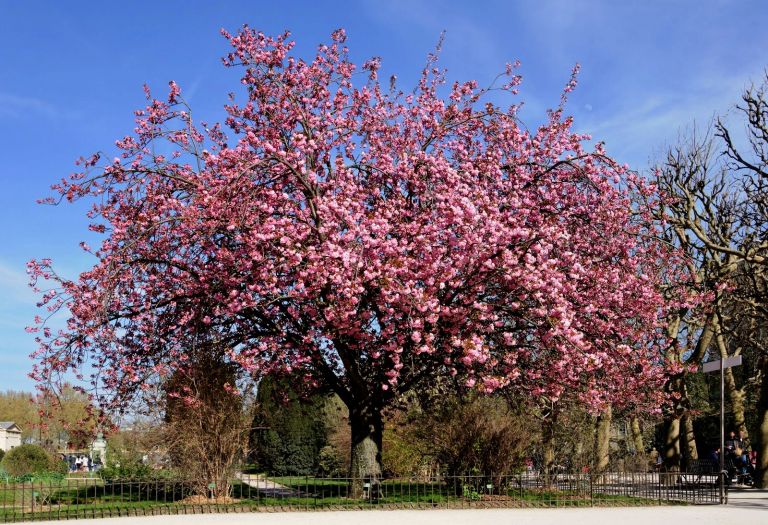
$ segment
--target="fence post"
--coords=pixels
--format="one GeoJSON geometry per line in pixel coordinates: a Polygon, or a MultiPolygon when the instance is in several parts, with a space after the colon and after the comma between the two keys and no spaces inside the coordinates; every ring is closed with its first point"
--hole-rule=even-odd
{"type": "Polygon", "coordinates": [[[662,505],[662,475],[663,475],[661,471],[659,471],[657,475],[657,488],[658,486],[657,493],[658,497],[657,498],[658,505],[662,505]]]}

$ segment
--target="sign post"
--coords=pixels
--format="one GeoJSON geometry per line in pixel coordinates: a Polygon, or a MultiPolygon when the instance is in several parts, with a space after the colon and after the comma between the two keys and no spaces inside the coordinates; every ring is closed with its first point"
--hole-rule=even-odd
{"type": "Polygon", "coordinates": [[[703,364],[702,369],[703,373],[720,372],[720,449],[719,458],[720,480],[720,504],[725,504],[725,492],[724,488],[725,480],[725,466],[724,462],[725,446],[724,404],[725,393],[724,390],[724,369],[742,365],[742,355],[732,356],[724,359],[712,361],[703,364]]]}

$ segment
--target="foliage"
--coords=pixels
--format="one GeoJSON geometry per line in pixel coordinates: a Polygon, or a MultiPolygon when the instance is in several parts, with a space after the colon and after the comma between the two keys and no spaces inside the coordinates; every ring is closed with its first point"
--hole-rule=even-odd
{"type": "Polygon", "coordinates": [[[5,451],[1,449],[0,450],[0,463],[1,463],[3,458],[5,454],[5,451]]]}
{"type": "Polygon", "coordinates": [[[144,420],[135,420],[128,428],[120,429],[110,434],[107,438],[106,464],[98,471],[99,476],[106,481],[128,480],[155,477],[160,473],[169,470],[165,468],[160,472],[156,467],[168,467],[168,464],[157,464],[157,457],[167,455],[167,444],[160,425],[156,422],[144,420]]]}
{"type": "Polygon", "coordinates": [[[98,472],[100,477],[106,481],[127,480],[142,479],[152,477],[153,471],[150,465],[146,464],[143,460],[143,455],[139,452],[110,447],[107,457],[106,463],[98,472]]]}
{"type": "Polygon", "coordinates": [[[320,449],[317,461],[317,475],[323,477],[341,477],[346,475],[347,469],[344,468],[344,461],[343,456],[336,447],[329,445],[325,445],[320,449]]]}
{"type": "Polygon", "coordinates": [[[511,409],[503,398],[496,397],[471,396],[465,399],[453,397],[422,409],[412,407],[392,429],[393,436],[390,442],[399,443],[395,450],[400,450],[403,457],[398,461],[384,462],[391,468],[404,470],[395,474],[408,475],[418,472],[425,467],[431,467],[451,475],[481,474],[492,473],[502,475],[518,471],[524,463],[525,456],[537,436],[530,431],[531,423],[526,416],[511,409]]]}
{"type": "Polygon", "coordinates": [[[36,395],[26,392],[10,390],[0,393],[0,420],[15,422],[22,430],[22,440],[35,437],[44,446],[51,450],[63,449],[70,445],[76,449],[86,448],[97,433],[92,404],[86,395],[78,391],[66,382],[55,395],[50,391],[44,391],[36,395]]]}
{"type": "Polygon", "coordinates": [[[482,498],[481,494],[478,492],[474,485],[466,484],[462,484],[462,496],[466,499],[472,501],[477,501],[482,498]]]}
{"type": "MultiPolygon", "coordinates": [[[[495,85],[481,89],[475,81],[457,82],[445,89],[446,77],[431,55],[413,92],[380,85],[378,58],[357,66],[349,60],[344,31],[338,29],[310,62],[292,55],[288,34],[271,38],[246,27],[236,34],[223,33],[234,49],[224,58],[225,66],[242,68],[245,101],[227,105],[226,127],[198,125],[173,81],[166,101],[152,98],[147,88],[148,106],[137,113],[136,133],[117,142],[117,156],[94,155],[82,160],[83,169],[55,186],[58,200],[92,199],[92,231],[105,234],[94,267],[73,281],[58,275],[49,260],[31,261],[28,269],[38,290],[52,282],[41,303],[47,312],[68,311],[67,330],[54,333],[41,321],[35,378],[42,382],[95,362],[103,407],[124,408],[152,378],[165,378],[184,368],[190,333],[225,341],[227,357],[242,378],[288,372],[303,374],[305,385],[330,387],[350,409],[354,451],[381,447],[381,414],[405,393],[442,376],[453,376],[465,386],[490,392],[507,385],[533,396],[557,399],[568,389],[596,409],[608,402],[627,403],[658,381],[658,319],[667,307],[660,290],[659,264],[675,264],[649,232],[648,209],[633,209],[630,189],[645,196],[651,210],[656,206],[654,189],[608,157],[600,143],[590,152],[563,109],[576,78],[567,83],[561,102],[534,131],[519,122],[517,101],[498,107],[489,99],[515,101],[520,78],[509,64],[495,85]]],[[[357,475],[378,475],[377,452],[351,462],[357,475]]]]}
{"type": "Polygon", "coordinates": [[[424,424],[425,420],[431,416],[427,413],[422,413],[416,404],[396,411],[391,411],[387,416],[383,440],[382,464],[385,472],[389,475],[405,477],[415,475],[429,475],[434,464],[429,452],[424,452],[430,444],[421,442],[422,436],[416,436],[416,428],[424,424]]]}
{"type": "Polygon", "coordinates": [[[285,476],[296,475],[315,475],[319,470],[336,472],[340,463],[334,452],[326,447],[327,432],[323,409],[327,396],[319,395],[306,399],[300,399],[296,391],[291,385],[290,379],[276,380],[265,378],[259,384],[257,398],[258,407],[254,421],[254,458],[263,470],[273,475],[285,476]]]}
{"type": "Polygon", "coordinates": [[[59,459],[54,457],[43,448],[37,445],[26,444],[17,447],[9,451],[5,455],[0,463],[0,468],[11,476],[19,477],[32,475],[35,476],[47,474],[65,474],[67,471],[67,465],[59,459]]]}
{"type": "Polygon", "coordinates": [[[237,389],[235,366],[224,359],[226,348],[197,334],[195,344],[191,345],[187,354],[187,366],[176,371],[164,386],[166,393],[166,422],[164,431],[165,441],[170,455],[172,466],[193,481],[193,489],[198,496],[229,497],[229,481],[234,474],[236,460],[243,458],[247,442],[248,432],[253,416],[250,411],[248,391],[237,389]]]}

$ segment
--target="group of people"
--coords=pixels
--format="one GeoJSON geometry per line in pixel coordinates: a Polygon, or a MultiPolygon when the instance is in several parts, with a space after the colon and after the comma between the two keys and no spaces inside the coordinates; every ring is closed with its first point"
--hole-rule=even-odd
{"type": "Polygon", "coordinates": [[[70,473],[77,472],[90,472],[94,470],[94,463],[88,455],[82,454],[65,454],[62,458],[68,465],[69,471],[70,473]]]}
{"type": "MultiPolygon", "coordinates": [[[[737,434],[732,430],[725,442],[725,447],[724,460],[725,466],[731,475],[737,478],[750,477],[754,474],[756,463],[757,455],[756,451],[751,449],[750,445],[742,430],[737,434]]],[[[711,459],[720,462],[720,447],[718,447],[712,452],[711,459]]]]}

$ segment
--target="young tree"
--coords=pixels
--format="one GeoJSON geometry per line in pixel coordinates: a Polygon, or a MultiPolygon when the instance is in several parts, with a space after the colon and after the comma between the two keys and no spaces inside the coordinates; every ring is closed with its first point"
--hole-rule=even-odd
{"type": "Polygon", "coordinates": [[[246,27],[236,34],[223,33],[234,47],[223,63],[243,69],[244,102],[228,104],[226,126],[196,126],[175,82],[166,101],[151,99],[146,109],[138,112],[136,133],[117,142],[121,155],[102,165],[99,153],[83,161],[84,169],[54,187],[64,199],[94,198],[92,230],[106,234],[93,268],[71,281],[57,275],[48,260],[29,263],[33,280],[52,279],[59,287],[43,295],[49,310],[68,308],[71,314],[65,331],[41,334],[35,377],[44,382],[61,371],[94,362],[107,406],[120,407],[152,374],[169,375],[185,360],[187,333],[202,326],[230,349],[227,358],[246,376],[300,370],[309,387],[324,383],[348,406],[352,438],[351,476],[356,480],[381,476],[382,411],[404,393],[439,376],[454,375],[466,385],[488,391],[501,387],[532,388],[532,395],[556,398],[576,386],[579,398],[597,408],[613,397],[634,395],[634,386],[655,375],[657,320],[665,301],[659,291],[658,264],[666,258],[633,211],[627,184],[651,196],[653,191],[608,157],[600,145],[589,153],[563,113],[567,85],[561,105],[533,132],[519,124],[516,104],[502,109],[484,98],[490,90],[515,96],[520,79],[509,64],[498,86],[482,89],[473,81],[453,84],[442,97],[444,75],[431,56],[413,92],[380,86],[378,58],[356,67],[349,59],[340,29],[310,62],[293,56],[287,33],[274,39],[246,27]]]}
{"type": "Polygon", "coordinates": [[[192,484],[193,491],[200,496],[210,496],[217,499],[229,497],[230,493],[230,481],[234,473],[236,461],[242,458],[246,448],[253,415],[249,392],[237,388],[237,366],[225,360],[226,348],[203,337],[187,345],[186,364],[176,370],[164,384],[165,396],[165,424],[163,430],[172,466],[180,471],[192,484]]]}

